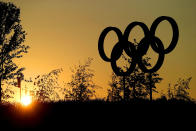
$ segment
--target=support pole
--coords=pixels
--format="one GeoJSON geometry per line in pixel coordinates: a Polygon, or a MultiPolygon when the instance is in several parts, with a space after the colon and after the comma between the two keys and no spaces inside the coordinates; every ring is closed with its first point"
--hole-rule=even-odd
{"type": "Polygon", "coordinates": [[[124,96],[124,101],[126,101],[126,92],[125,89],[126,91],[125,84],[125,76],[123,76],[123,84],[124,96]]]}
{"type": "Polygon", "coordinates": [[[21,87],[19,87],[20,89],[20,103],[21,101],[21,87]]]}
{"type": "Polygon", "coordinates": [[[152,75],[153,74],[149,73],[149,81],[150,93],[150,100],[152,103],[152,75]]]}
{"type": "Polygon", "coordinates": [[[21,89],[22,91],[21,86],[21,77],[19,77],[17,78],[18,84],[18,88],[20,88],[20,103],[21,101],[21,89]]]}

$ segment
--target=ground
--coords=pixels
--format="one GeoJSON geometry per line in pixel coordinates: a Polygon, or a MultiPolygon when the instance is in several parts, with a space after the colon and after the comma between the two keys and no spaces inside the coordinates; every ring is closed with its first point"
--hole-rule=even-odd
{"type": "Polygon", "coordinates": [[[149,123],[148,119],[152,119],[152,123],[158,123],[163,120],[167,118],[167,122],[173,123],[173,120],[177,120],[180,122],[191,120],[191,117],[195,117],[196,104],[191,102],[179,101],[164,101],[158,100],[151,102],[147,100],[141,100],[143,101],[117,102],[94,101],[82,102],[50,102],[46,103],[40,102],[33,103],[29,106],[25,106],[17,104],[0,104],[0,125],[7,128],[14,127],[41,128],[69,128],[82,128],[87,127],[90,125],[98,128],[101,126],[120,126],[124,124],[126,125],[131,123],[144,124],[149,123]],[[112,122],[112,125],[108,124],[112,122]]]}

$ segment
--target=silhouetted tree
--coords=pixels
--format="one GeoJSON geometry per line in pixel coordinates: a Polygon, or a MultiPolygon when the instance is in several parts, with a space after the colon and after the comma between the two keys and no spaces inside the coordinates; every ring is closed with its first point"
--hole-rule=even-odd
{"type": "Polygon", "coordinates": [[[171,84],[168,85],[169,87],[167,91],[168,100],[169,99],[173,99],[174,97],[174,91],[172,91],[171,86],[171,84]]]}
{"type": "MultiPolygon", "coordinates": [[[[131,93],[133,98],[141,98],[145,99],[148,94],[150,96],[150,100],[152,100],[152,92],[157,92],[156,89],[155,83],[160,83],[162,79],[157,72],[149,73],[145,73],[141,71],[137,65],[135,69],[130,75],[131,76],[126,77],[129,85],[128,87],[132,87],[132,89],[131,93]]],[[[142,61],[145,66],[151,68],[151,66],[150,62],[149,62],[151,58],[147,57],[144,57],[143,61],[142,61]]],[[[131,59],[124,56],[122,57],[130,63],[132,62],[131,59]]],[[[137,39],[134,39],[134,43],[136,47],[137,48],[139,44],[136,40],[137,39]]],[[[130,88],[126,89],[129,90],[129,89],[130,88]]],[[[129,93],[126,94],[129,95],[129,93]]],[[[124,67],[127,68],[129,67],[124,67]]]]}
{"type": "Polygon", "coordinates": [[[70,90],[66,89],[65,92],[66,92],[65,97],[65,99],[71,99],[75,101],[84,101],[88,100],[93,96],[95,92],[94,89],[95,85],[93,81],[93,78],[94,74],[92,69],[90,69],[90,66],[93,59],[92,58],[88,58],[88,60],[84,63],[86,64],[80,64],[77,66],[73,66],[75,67],[71,70],[73,74],[72,73],[72,77],[70,81],[70,82],[66,83],[72,88],[70,90]]]}
{"type": "Polygon", "coordinates": [[[112,74],[111,78],[112,78],[111,82],[109,82],[109,86],[112,88],[108,89],[108,93],[107,100],[110,101],[121,101],[123,99],[122,94],[123,87],[122,89],[123,85],[122,87],[121,77],[114,75],[116,74],[112,72],[112,74]]]}
{"type": "Polygon", "coordinates": [[[16,77],[25,69],[23,68],[19,68],[13,60],[16,58],[19,58],[23,56],[23,53],[27,53],[27,49],[30,47],[23,44],[22,43],[24,42],[26,33],[25,33],[20,22],[20,9],[15,6],[14,4],[10,3],[0,2],[0,101],[1,103],[2,93],[2,87],[1,87],[3,80],[4,80],[16,77]]]}
{"type": "Polygon", "coordinates": [[[42,75],[38,75],[33,81],[34,81],[34,85],[38,87],[38,89],[36,91],[36,98],[40,101],[54,101],[59,100],[60,96],[59,98],[58,90],[60,90],[60,87],[58,83],[59,74],[62,72],[62,69],[54,69],[56,70],[52,70],[50,73],[42,75]]]}
{"type": "Polygon", "coordinates": [[[4,86],[6,86],[6,89],[5,87],[3,91],[2,89],[2,101],[8,101],[10,99],[14,98],[14,94],[15,94],[12,88],[12,87],[16,85],[15,84],[14,80],[10,79],[12,80],[7,80],[4,82],[4,86]]]}
{"type": "MultiPolygon", "coordinates": [[[[136,66],[135,70],[128,76],[125,77],[125,92],[123,89],[123,77],[117,76],[113,73],[112,76],[112,80],[109,84],[111,88],[111,89],[108,90],[108,99],[115,101],[123,98],[122,95],[123,94],[125,100],[134,99],[145,99],[150,93],[151,88],[152,88],[152,92],[157,92],[156,89],[155,84],[160,82],[163,79],[161,78],[160,78],[158,73],[155,73],[157,72],[150,74],[152,75],[151,84],[153,86],[150,86],[149,75],[148,73],[145,73],[140,70],[138,66],[136,66]],[[124,92],[124,94],[122,93],[124,92]],[[119,99],[116,99],[117,98],[119,99]]],[[[146,57],[147,58],[144,58],[143,62],[147,67],[151,67],[151,65],[149,62],[150,58],[146,57]]],[[[131,59],[126,57],[123,54],[123,59],[131,63],[131,59]]],[[[128,68],[126,65],[125,68],[128,68]]]]}
{"type": "Polygon", "coordinates": [[[189,84],[192,78],[193,77],[190,77],[186,79],[181,79],[180,77],[176,84],[175,83],[173,87],[172,88],[170,83],[169,86],[167,93],[168,93],[168,99],[175,99],[189,101],[191,100],[191,97],[189,95],[189,88],[190,90],[189,84]]]}

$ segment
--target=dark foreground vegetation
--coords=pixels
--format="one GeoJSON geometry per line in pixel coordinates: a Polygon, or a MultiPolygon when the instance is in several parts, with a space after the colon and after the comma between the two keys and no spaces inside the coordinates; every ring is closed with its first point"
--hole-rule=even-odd
{"type": "Polygon", "coordinates": [[[179,118],[183,121],[182,117],[193,117],[195,114],[196,105],[195,102],[191,102],[180,100],[172,100],[158,99],[151,102],[148,100],[136,100],[125,102],[108,102],[101,100],[93,100],[85,102],[70,101],[64,102],[35,102],[28,106],[24,106],[19,104],[14,104],[6,103],[0,105],[0,115],[1,127],[4,126],[7,128],[18,127],[43,128],[57,127],[66,128],[70,127],[73,128],[79,128],[72,126],[73,124],[86,126],[87,124],[97,126],[101,124],[102,127],[105,123],[111,122],[114,124],[119,124],[126,121],[126,123],[133,122],[137,123],[137,121],[142,121],[148,118],[153,118],[159,120],[165,118],[170,119],[179,118]]]}

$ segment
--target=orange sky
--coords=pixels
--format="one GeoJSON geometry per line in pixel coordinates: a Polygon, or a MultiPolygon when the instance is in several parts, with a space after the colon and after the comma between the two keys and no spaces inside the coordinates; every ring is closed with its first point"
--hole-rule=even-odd
{"type": "MultiPolygon", "coordinates": [[[[98,94],[104,97],[107,90],[108,84],[112,70],[109,63],[104,62],[100,57],[97,48],[99,36],[103,29],[109,26],[116,26],[123,32],[128,24],[134,21],[141,21],[145,23],[150,27],[153,21],[158,17],[163,15],[172,17],[177,21],[180,31],[180,35],[177,47],[169,54],[166,55],[164,63],[160,70],[158,72],[164,79],[157,87],[159,91],[168,88],[168,83],[176,84],[174,83],[180,78],[186,78],[192,76],[193,78],[190,85],[191,89],[190,95],[196,99],[196,68],[195,70],[196,64],[195,58],[196,54],[196,36],[195,38],[196,30],[196,25],[195,27],[196,19],[195,14],[196,10],[195,6],[196,2],[195,0],[166,0],[162,1],[152,0],[145,1],[139,0],[3,0],[14,2],[21,10],[21,16],[22,24],[28,35],[25,42],[31,47],[28,54],[21,58],[19,62],[20,65],[26,67],[25,74],[26,77],[34,76],[38,74],[47,73],[54,69],[63,67],[64,71],[64,80],[67,81],[71,76],[69,68],[80,61],[83,62],[89,57],[93,57],[94,61],[92,67],[95,71],[95,83],[103,88],[99,90],[104,94],[98,94]]],[[[163,42],[165,47],[167,46],[171,38],[171,27],[167,22],[163,22],[158,29],[157,34],[163,42]]],[[[107,54],[109,55],[116,41],[115,34],[111,33],[107,39],[105,44],[107,54]]],[[[132,34],[133,38],[129,38],[131,42],[134,38],[141,38],[142,31],[136,28],[132,34]]]]}

